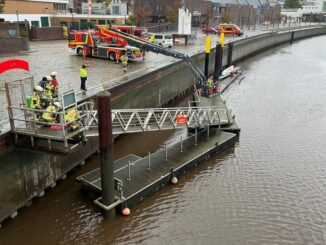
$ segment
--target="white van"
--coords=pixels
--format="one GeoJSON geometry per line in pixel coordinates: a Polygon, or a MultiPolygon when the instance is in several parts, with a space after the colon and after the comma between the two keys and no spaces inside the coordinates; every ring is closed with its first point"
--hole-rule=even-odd
{"type": "Polygon", "coordinates": [[[173,38],[171,34],[154,34],[154,43],[155,43],[162,46],[170,48],[173,46],[173,38]]]}

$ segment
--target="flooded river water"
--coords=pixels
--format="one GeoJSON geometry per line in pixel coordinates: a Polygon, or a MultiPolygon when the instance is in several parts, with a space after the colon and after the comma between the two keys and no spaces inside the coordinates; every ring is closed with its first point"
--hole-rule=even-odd
{"type": "MultiPolygon", "coordinates": [[[[247,71],[245,79],[234,84],[224,95],[242,129],[239,141],[236,145],[219,156],[205,162],[182,178],[176,186],[170,186],[160,191],[133,208],[131,216],[127,217],[118,216],[111,220],[103,220],[99,210],[90,201],[81,194],[75,177],[98,166],[98,157],[92,160],[76,173],[71,175],[42,198],[35,201],[32,206],[23,210],[15,219],[5,223],[0,230],[0,244],[246,244],[326,244],[326,238],[326,106],[326,35],[302,41],[267,52],[241,64],[247,71]]],[[[115,158],[120,157],[127,153],[146,154],[148,150],[153,151],[165,142],[175,139],[180,132],[161,132],[153,134],[122,136],[115,144],[115,158]]]]}

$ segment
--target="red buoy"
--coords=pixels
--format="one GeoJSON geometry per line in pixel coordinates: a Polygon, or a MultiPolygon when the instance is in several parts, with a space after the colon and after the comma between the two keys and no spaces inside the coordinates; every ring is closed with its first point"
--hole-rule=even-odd
{"type": "Polygon", "coordinates": [[[122,209],[122,215],[126,216],[130,215],[131,212],[129,208],[126,207],[122,209]]]}

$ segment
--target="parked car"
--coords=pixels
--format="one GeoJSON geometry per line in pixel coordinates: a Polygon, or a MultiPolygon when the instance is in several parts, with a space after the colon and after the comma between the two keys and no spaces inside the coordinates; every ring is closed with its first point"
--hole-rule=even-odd
{"type": "Polygon", "coordinates": [[[155,43],[164,47],[172,48],[173,44],[173,38],[171,34],[155,34],[154,37],[154,43],[155,43]]]}
{"type": "Polygon", "coordinates": [[[223,31],[225,35],[228,35],[239,36],[243,35],[243,32],[237,25],[233,24],[220,24],[217,29],[218,29],[218,35],[220,35],[223,31]]]}
{"type": "Polygon", "coordinates": [[[202,33],[208,34],[209,33],[216,34],[217,32],[217,30],[215,28],[211,27],[206,27],[202,28],[202,33]]]}

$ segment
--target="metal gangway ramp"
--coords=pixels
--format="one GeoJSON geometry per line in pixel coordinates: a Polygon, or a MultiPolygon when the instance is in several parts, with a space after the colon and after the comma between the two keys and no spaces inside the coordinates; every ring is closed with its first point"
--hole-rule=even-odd
{"type": "MultiPolygon", "coordinates": [[[[113,135],[141,132],[176,129],[184,127],[191,128],[203,128],[213,126],[218,126],[218,127],[232,124],[234,120],[228,109],[223,109],[216,107],[179,107],[175,108],[158,108],[136,109],[124,109],[112,110],[112,131],[113,135]],[[185,119],[181,124],[179,120],[180,117],[185,119]]],[[[88,128],[86,134],[87,137],[98,136],[97,111],[92,111],[89,117],[88,128]]]]}
{"type": "MultiPolygon", "coordinates": [[[[58,101],[62,108],[54,111],[49,111],[45,108],[34,108],[28,105],[26,94],[30,94],[33,89],[34,84],[32,79],[28,78],[26,81],[6,82],[6,92],[9,102],[8,109],[11,131],[15,136],[15,140],[16,144],[30,145],[32,147],[36,147],[40,145],[44,148],[46,147],[50,150],[56,148],[67,152],[81,142],[85,142],[87,137],[98,136],[98,125],[97,110],[94,110],[94,103],[90,101],[83,102],[78,104],[75,91],[71,90],[60,94],[58,98],[45,99],[50,105],[58,101]],[[43,118],[45,113],[50,114],[53,120],[47,120],[43,118]],[[66,117],[71,111],[75,116],[73,118],[66,117]]],[[[198,98],[195,102],[196,106],[183,107],[167,108],[123,109],[115,109],[111,111],[112,129],[113,135],[163,130],[170,130],[185,127],[194,129],[212,127],[212,126],[225,128],[233,124],[234,120],[230,112],[224,102],[218,102],[204,106],[197,106],[198,98]]]]}

